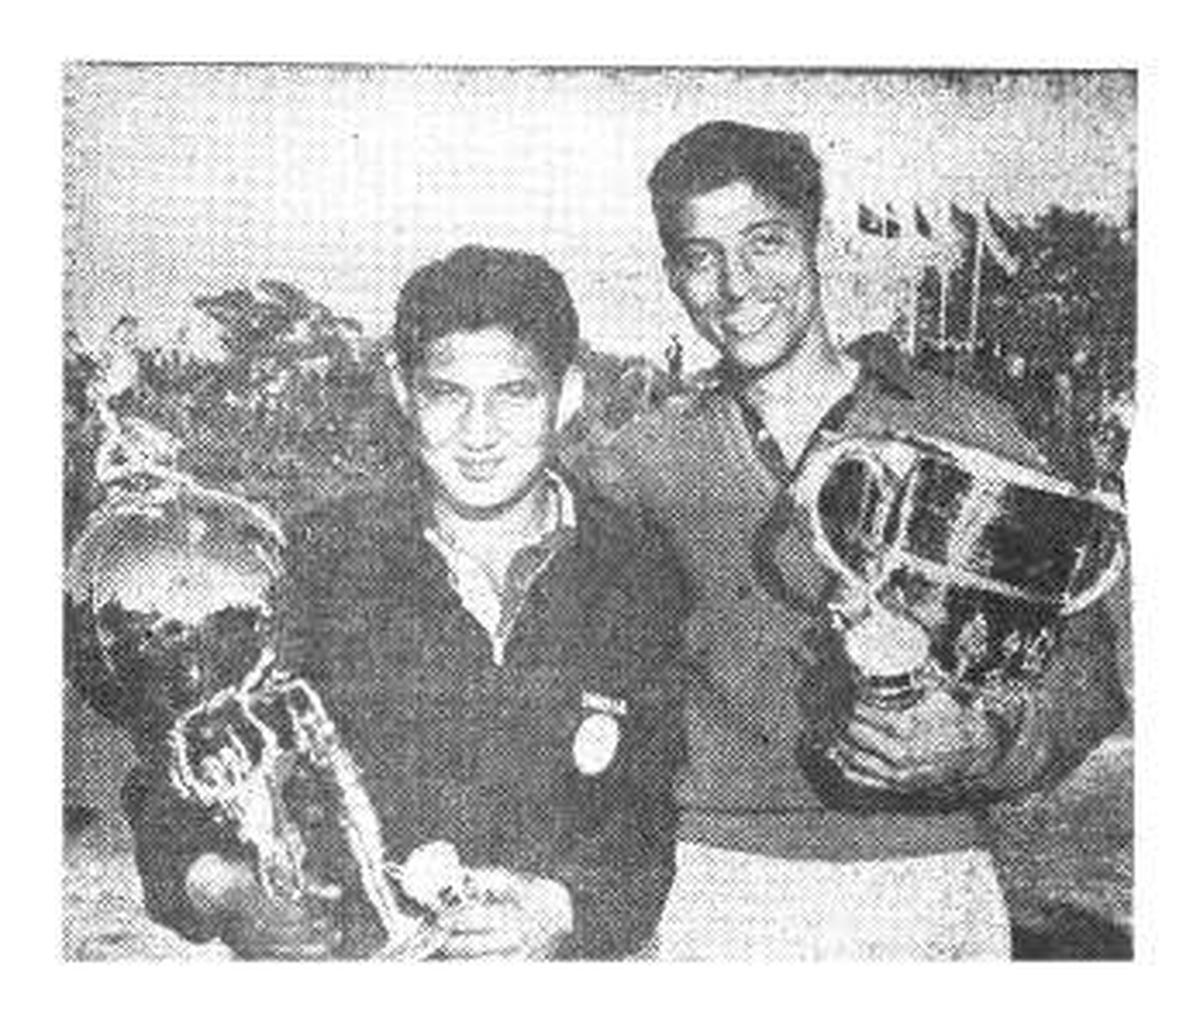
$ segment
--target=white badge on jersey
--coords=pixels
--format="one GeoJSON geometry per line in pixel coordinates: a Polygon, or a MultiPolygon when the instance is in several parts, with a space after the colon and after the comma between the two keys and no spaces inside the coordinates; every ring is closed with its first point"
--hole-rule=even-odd
{"type": "Polygon", "coordinates": [[[579,726],[574,737],[573,750],[574,761],[579,771],[585,775],[596,775],[602,773],[612,762],[620,740],[620,727],[616,718],[611,715],[602,713],[593,713],[583,720],[579,726]]]}

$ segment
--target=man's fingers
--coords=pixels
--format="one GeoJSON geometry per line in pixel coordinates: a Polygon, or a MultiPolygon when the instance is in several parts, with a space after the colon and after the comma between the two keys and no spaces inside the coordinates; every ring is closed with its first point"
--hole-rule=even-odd
{"type": "Polygon", "coordinates": [[[492,933],[477,933],[468,935],[451,935],[444,940],[439,951],[442,957],[452,959],[475,959],[509,957],[517,957],[521,951],[520,940],[515,936],[492,933]]]}
{"type": "Polygon", "coordinates": [[[474,959],[488,957],[515,956],[520,953],[522,946],[522,937],[519,931],[510,927],[479,930],[450,930],[440,948],[440,953],[443,957],[458,959],[474,959]]]}
{"type": "Polygon", "coordinates": [[[298,930],[263,928],[258,923],[244,923],[233,928],[224,936],[224,940],[238,956],[248,959],[291,959],[306,960],[327,958],[336,949],[341,935],[334,929],[312,929],[298,930]]]}
{"type": "Polygon", "coordinates": [[[335,947],[328,942],[310,943],[256,943],[250,942],[237,952],[244,959],[295,960],[319,960],[328,958],[335,947]]]}
{"type": "Polygon", "coordinates": [[[878,777],[859,771],[853,763],[851,758],[844,754],[842,748],[834,747],[829,750],[828,755],[831,762],[835,764],[845,779],[851,782],[875,788],[879,788],[882,782],[878,777]]]}
{"type": "Polygon", "coordinates": [[[486,903],[473,900],[469,900],[442,913],[439,917],[439,926],[450,932],[466,934],[487,932],[507,929],[512,926],[515,911],[511,905],[486,903]]]}
{"type": "MultiPolygon", "coordinates": [[[[938,781],[940,775],[933,764],[914,760],[909,751],[891,749],[886,752],[857,744],[846,736],[834,746],[835,759],[847,775],[862,776],[895,789],[912,789],[938,781]]],[[[883,746],[891,746],[892,740],[883,746]]]]}
{"type": "Polygon", "coordinates": [[[469,900],[439,916],[438,924],[448,934],[440,950],[444,958],[523,957],[528,921],[515,903],[469,900]]]}
{"type": "Polygon", "coordinates": [[[910,748],[906,742],[859,719],[852,719],[848,724],[840,745],[865,753],[893,768],[900,769],[906,767],[909,763],[910,748]]]}
{"type": "Polygon", "coordinates": [[[834,746],[830,752],[831,757],[845,775],[853,781],[868,784],[894,786],[901,776],[896,768],[872,753],[842,742],[834,746]]]}
{"type": "Polygon", "coordinates": [[[835,760],[848,777],[861,775],[893,789],[904,790],[914,790],[946,782],[950,771],[942,761],[917,761],[910,757],[894,762],[889,761],[875,753],[843,740],[832,750],[836,752],[835,760]]]}
{"type": "Polygon", "coordinates": [[[223,940],[241,957],[259,959],[318,959],[330,956],[341,942],[341,933],[336,924],[301,904],[276,897],[256,885],[244,898],[236,909],[226,915],[226,923],[222,931],[223,940]]]}

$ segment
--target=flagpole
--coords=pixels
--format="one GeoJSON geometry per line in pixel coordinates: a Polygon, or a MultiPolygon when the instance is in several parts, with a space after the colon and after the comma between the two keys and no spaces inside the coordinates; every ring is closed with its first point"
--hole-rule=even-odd
{"type": "Polygon", "coordinates": [[[916,344],[918,301],[918,288],[915,271],[910,274],[909,281],[910,314],[908,328],[907,354],[911,357],[915,356],[916,344]]]}
{"type": "Polygon", "coordinates": [[[974,263],[970,312],[970,319],[968,340],[970,352],[974,352],[976,347],[980,296],[983,232],[982,223],[977,221],[974,251],[974,263]]]}
{"type": "Polygon", "coordinates": [[[943,260],[938,267],[939,289],[939,345],[943,351],[946,346],[947,317],[948,309],[948,269],[943,260]]]}

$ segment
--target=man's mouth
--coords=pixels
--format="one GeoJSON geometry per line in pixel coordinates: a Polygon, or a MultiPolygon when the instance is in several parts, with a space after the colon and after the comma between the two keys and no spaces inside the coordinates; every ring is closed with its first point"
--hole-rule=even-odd
{"type": "Polygon", "coordinates": [[[759,333],[771,322],[777,311],[777,306],[773,304],[755,304],[754,306],[742,308],[731,314],[722,317],[719,322],[723,333],[738,339],[749,338],[759,333]]]}
{"type": "Polygon", "coordinates": [[[456,460],[460,472],[466,479],[477,482],[490,480],[499,470],[504,460],[498,457],[489,457],[485,458],[461,458],[456,460]]]}

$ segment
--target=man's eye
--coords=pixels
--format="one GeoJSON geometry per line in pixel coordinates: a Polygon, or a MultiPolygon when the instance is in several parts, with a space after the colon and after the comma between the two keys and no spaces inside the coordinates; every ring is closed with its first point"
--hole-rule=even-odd
{"type": "Polygon", "coordinates": [[[499,391],[504,398],[523,400],[531,400],[537,397],[539,393],[539,388],[534,382],[526,380],[508,382],[500,386],[499,391]]]}
{"type": "Polygon", "coordinates": [[[457,392],[455,386],[444,381],[426,380],[420,386],[420,394],[429,401],[443,401],[454,397],[457,392]]]}
{"type": "Polygon", "coordinates": [[[751,250],[757,254],[769,254],[777,252],[787,247],[791,241],[791,237],[785,230],[773,228],[756,231],[750,237],[749,242],[751,250]]]}

